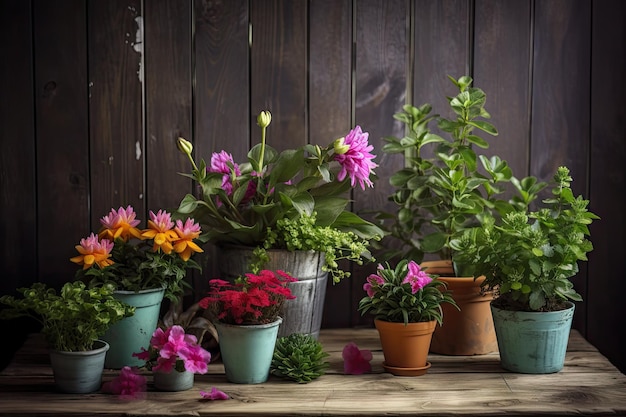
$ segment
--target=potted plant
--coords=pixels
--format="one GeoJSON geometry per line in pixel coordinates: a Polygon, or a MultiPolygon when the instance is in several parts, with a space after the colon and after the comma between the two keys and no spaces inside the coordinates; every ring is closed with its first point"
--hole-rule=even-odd
{"type": "Polygon", "coordinates": [[[379,265],[377,273],[369,276],[363,287],[367,295],[360,300],[358,309],[362,314],[369,313],[375,315],[374,323],[379,333],[385,361],[382,366],[393,375],[414,376],[424,375],[430,366],[427,358],[433,332],[437,323],[443,324],[443,315],[442,304],[447,303],[456,307],[455,301],[451,296],[444,282],[430,276],[414,261],[401,260],[395,268],[379,265]]]}
{"type": "MultiPolygon", "coordinates": [[[[575,197],[570,187],[572,179],[568,168],[561,166],[555,174],[551,198],[543,200],[544,206],[532,211],[520,209],[511,212],[501,218],[495,218],[488,213],[483,217],[480,226],[466,230],[450,243],[464,260],[473,263],[476,274],[485,275],[483,285],[489,289],[497,288],[498,296],[491,304],[502,365],[508,370],[525,373],[547,373],[558,372],[563,366],[574,310],[573,301],[581,301],[581,296],[576,292],[570,279],[578,272],[578,262],[587,260],[586,254],[594,248],[588,239],[590,223],[598,217],[587,209],[589,201],[580,196],[575,197]]],[[[525,191],[521,197],[531,200],[537,195],[526,191],[531,187],[523,187],[525,191]]],[[[533,183],[534,179],[524,181],[533,183]]]]}
{"type": "Polygon", "coordinates": [[[200,345],[197,338],[191,334],[186,334],[184,328],[178,325],[174,325],[165,329],[157,328],[152,335],[148,349],[142,348],[142,352],[138,352],[132,355],[146,362],[144,367],[153,372],[154,384],[155,388],[165,391],[180,391],[189,389],[193,386],[195,373],[204,374],[208,371],[207,366],[211,359],[211,354],[200,345]]]}
{"type": "Polygon", "coordinates": [[[297,279],[282,271],[261,270],[258,274],[249,273],[233,282],[216,279],[211,280],[208,295],[199,301],[199,305],[206,309],[206,313],[212,320],[218,332],[220,350],[227,378],[230,382],[257,384],[268,380],[273,353],[278,335],[278,329],[282,321],[280,314],[283,304],[294,297],[287,284],[297,279]]]}
{"type": "Polygon", "coordinates": [[[204,250],[196,244],[201,232],[200,226],[191,218],[173,221],[170,213],[161,209],[156,213],[150,211],[150,217],[144,230],[138,228],[140,223],[132,206],[112,210],[100,220],[102,226],[98,234],[92,233],[75,247],[79,254],[69,260],[83,267],[77,272],[76,277],[92,286],[112,285],[115,289],[114,296],[137,309],[135,315],[112,326],[103,337],[111,346],[107,358],[106,367],[119,369],[125,366],[139,366],[143,363],[131,355],[142,347],[148,345],[152,333],[157,325],[164,296],[176,304],[183,292],[187,268],[201,269],[192,256],[204,250]]]}
{"type": "Polygon", "coordinates": [[[287,149],[280,153],[266,143],[266,133],[271,121],[271,113],[263,110],[256,119],[261,131],[261,141],[249,150],[246,163],[236,163],[227,151],[213,153],[208,165],[203,159],[197,164],[192,156],[193,145],[181,137],[177,146],[189,159],[193,168],[191,174],[184,174],[199,184],[199,197],[188,193],[181,202],[177,211],[182,215],[191,215],[202,225],[207,241],[217,245],[221,278],[231,281],[248,272],[257,273],[262,269],[287,271],[299,280],[289,285],[298,299],[284,310],[282,337],[292,333],[319,334],[328,273],[336,283],[351,274],[339,267],[339,260],[347,259],[358,264],[371,260],[369,242],[383,236],[380,228],[347,209],[350,190],[358,187],[362,189],[373,186],[374,169],[377,165],[373,161],[372,146],[368,144],[368,133],[357,126],[344,137],[336,140],[326,147],[308,144],[296,149],[287,149]]]}
{"type": "Polygon", "coordinates": [[[20,288],[21,298],[5,295],[0,298],[0,302],[7,307],[0,312],[0,319],[11,319],[24,316],[33,318],[41,324],[43,333],[50,349],[50,357],[56,386],[60,391],[70,393],[87,393],[95,391],[100,388],[105,356],[109,348],[108,344],[99,338],[109,327],[123,318],[132,316],[134,308],[123,303],[113,297],[113,288],[108,285],[97,288],[87,288],[84,283],[78,281],[65,283],[58,294],[54,288],[48,288],[44,283],[34,283],[28,288],[20,288]]]}
{"type": "Polygon", "coordinates": [[[294,381],[301,384],[308,383],[324,374],[329,365],[325,359],[330,355],[324,351],[321,343],[316,339],[310,335],[294,333],[287,336],[278,338],[275,348],[270,369],[270,373],[281,378],[294,381]]]}
{"type": "Polygon", "coordinates": [[[458,95],[448,98],[454,117],[448,118],[430,114],[432,108],[428,103],[418,107],[408,105],[393,117],[407,125],[407,134],[404,138],[387,137],[383,151],[389,153],[404,153],[406,165],[391,176],[390,183],[396,190],[389,198],[398,206],[394,213],[381,213],[382,225],[389,232],[384,246],[389,249],[381,255],[386,259],[412,259],[419,263],[431,273],[439,275],[439,279],[446,282],[460,308],[455,309],[448,305],[444,306],[447,316],[446,327],[437,326],[430,349],[434,352],[452,355],[464,355],[483,354],[496,350],[497,344],[489,307],[493,294],[481,291],[482,276],[474,279],[457,257],[449,242],[457,233],[478,223],[477,216],[484,212],[503,212],[510,210],[508,202],[498,199],[513,176],[510,167],[498,156],[477,155],[475,148],[488,148],[488,142],[478,135],[477,131],[494,136],[498,134],[496,128],[486,120],[491,117],[485,108],[486,94],[479,88],[471,87],[472,79],[466,75],[457,80],[449,77],[458,90],[458,95]],[[428,125],[435,120],[440,131],[449,135],[448,139],[432,132],[428,125]],[[425,254],[433,254],[440,259],[423,261],[425,254]]]}

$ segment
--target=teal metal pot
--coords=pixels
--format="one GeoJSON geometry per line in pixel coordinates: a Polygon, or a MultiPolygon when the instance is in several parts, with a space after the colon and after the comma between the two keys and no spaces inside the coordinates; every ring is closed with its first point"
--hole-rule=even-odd
{"type": "Polygon", "coordinates": [[[72,352],[53,350],[50,351],[50,358],[56,387],[60,392],[77,394],[90,393],[96,391],[100,388],[105,359],[109,345],[105,342],[101,340],[94,341],[93,349],[89,351],[80,351],[72,352]]]}
{"type": "Polygon", "coordinates": [[[502,366],[507,370],[520,373],[539,374],[554,373],[559,371],[563,368],[574,311],[574,304],[569,302],[569,308],[565,310],[549,312],[537,312],[511,311],[499,309],[491,305],[492,312],[502,366]]]}

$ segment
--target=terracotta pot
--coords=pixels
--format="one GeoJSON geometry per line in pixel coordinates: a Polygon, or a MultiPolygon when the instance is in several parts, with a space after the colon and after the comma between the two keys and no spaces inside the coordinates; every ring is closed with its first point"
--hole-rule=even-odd
{"type": "Polygon", "coordinates": [[[412,323],[407,324],[390,322],[376,319],[374,322],[379,334],[385,360],[382,365],[387,371],[395,375],[406,376],[416,376],[423,375],[431,365],[427,360],[428,354],[433,332],[435,328],[436,321],[412,323]]]}
{"type": "Polygon", "coordinates": [[[421,264],[428,273],[440,275],[438,279],[446,283],[460,310],[447,303],[442,304],[443,316],[443,326],[436,326],[430,349],[433,353],[462,356],[467,355],[479,355],[497,351],[497,340],[490,307],[490,303],[493,299],[493,292],[482,292],[480,286],[485,277],[480,277],[476,279],[472,277],[455,277],[451,261],[428,261],[421,264]]]}

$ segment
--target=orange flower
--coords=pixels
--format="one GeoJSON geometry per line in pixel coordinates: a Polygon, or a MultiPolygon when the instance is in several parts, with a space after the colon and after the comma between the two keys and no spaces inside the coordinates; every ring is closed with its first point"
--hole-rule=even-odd
{"type": "Polygon", "coordinates": [[[150,219],[148,222],[148,228],[141,233],[142,238],[153,239],[153,251],[156,252],[160,250],[169,255],[173,250],[173,242],[179,238],[177,233],[173,230],[174,223],[172,222],[170,213],[160,209],[156,214],[150,210],[150,219]]]}
{"type": "Polygon", "coordinates": [[[110,259],[111,254],[110,253],[113,248],[113,242],[107,239],[98,240],[98,236],[93,233],[88,237],[80,240],[80,244],[75,246],[80,255],[72,258],[70,260],[75,263],[83,266],[83,270],[90,269],[93,265],[97,265],[101,268],[104,268],[113,264],[114,263],[112,259],[110,259]]]}
{"type": "Polygon", "coordinates": [[[100,238],[107,238],[113,241],[118,237],[126,242],[132,237],[142,240],[141,231],[136,226],[141,222],[135,219],[136,215],[133,208],[129,205],[125,210],[122,206],[116,212],[113,208],[110,213],[99,220],[103,226],[103,227],[99,234],[100,238]]]}
{"type": "Polygon", "coordinates": [[[175,229],[174,229],[178,236],[178,240],[175,242],[174,251],[180,255],[180,256],[186,263],[194,252],[204,252],[193,240],[199,237],[201,232],[200,225],[195,223],[193,219],[188,218],[184,224],[183,224],[181,220],[177,220],[175,229]]]}

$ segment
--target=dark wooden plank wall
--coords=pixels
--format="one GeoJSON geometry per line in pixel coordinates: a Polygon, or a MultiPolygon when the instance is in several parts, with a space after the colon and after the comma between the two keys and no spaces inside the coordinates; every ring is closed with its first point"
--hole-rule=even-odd
{"type": "MultiPolygon", "coordinates": [[[[271,145],[281,150],[308,142],[326,144],[360,123],[377,149],[380,179],[373,190],[354,192],[353,209],[358,212],[387,207],[388,178],[403,162],[380,153],[383,135],[402,135],[403,126],[391,117],[405,103],[433,103],[437,112],[447,111],[445,96],[455,93],[445,75],[471,74],[488,95],[488,107],[500,132],[489,151],[505,157],[518,175],[533,174],[546,181],[560,163],[572,168],[575,191],[592,198],[592,209],[603,218],[592,227],[594,250],[575,282],[586,301],[578,305],[574,326],[624,371],[626,364],[621,348],[626,342],[626,329],[617,321],[626,311],[618,295],[626,289],[620,258],[626,247],[620,236],[626,230],[617,201],[625,185],[623,162],[626,152],[623,127],[626,110],[619,99],[625,95],[626,4],[619,0],[447,0],[253,0],[206,1],[199,0],[3,0],[0,4],[0,28],[3,64],[0,68],[3,96],[0,106],[2,149],[0,156],[0,238],[3,269],[0,291],[3,295],[37,280],[57,286],[73,278],[73,247],[111,207],[132,204],[145,220],[147,211],[173,207],[193,185],[177,174],[190,168],[174,146],[179,135],[193,141],[198,156],[209,158],[211,152],[226,149],[239,161],[260,137],[255,118],[260,110],[269,109],[274,117],[268,134],[271,145]]],[[[363,277],[373,265],[354,269],[354,278],[329,288],[324,326],[333,327],[369,324],[356,310],[363,277]]],[[[207,276],[193,276],[191,300],[201,295],[207,276]]],[[[210,259],[206,275],[214,271],[210,259]]]]}

